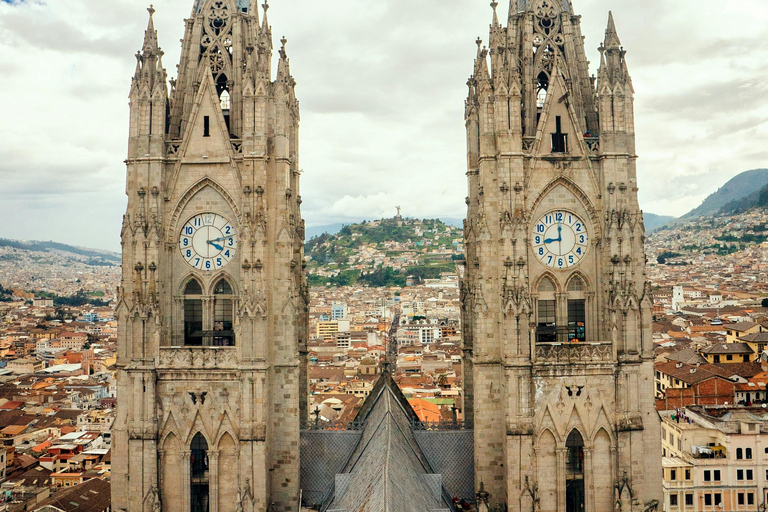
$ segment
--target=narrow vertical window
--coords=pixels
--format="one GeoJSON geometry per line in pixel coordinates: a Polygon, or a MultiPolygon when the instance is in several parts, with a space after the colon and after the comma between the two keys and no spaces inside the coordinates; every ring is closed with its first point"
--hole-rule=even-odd
{"type": "Polygon", "coordinates": [[[203,317],[202,294],[202,289],[198,281],[192,279],[186,286],[184,292],[184,345],[189,346],[197,346],[202,345],[203,337],[203,317]]]}
{"type": "Polygon", "coordinates": [[[584,444],[583,439],[578,431],[573,430],[568,437],[566,443],[567,454],[566,465],[566,512],[583,512],[585,509],[584,474],[584,444]]]}
{"type": "Polygon", "coordinates": [[[207,442],[203,435],[198,432],[194,437],[191,444],[190,464],[191,488],[191,512],[208,512],[209,508],[209,469],[208,446],[207,442]]]}
{"type": "Polygon", "coordinates": [[[234,346],[233,315],[233,292],[231,286],[226,279],[221,279],[214,288],[214,321],[213,346],[234,346]]]}
{"type": "Polygon", "coordinates": [[[568,151],[567,144],[567,134],[562,132],[562,123],[561,116],[556,116],[556,133],[551,134],[552,144],[552,153],[565,153],[568,151]]]}
{"type": "Polygon", "coordinates": [[[578,277],[574,277],[569,283],[568,288],[568,342],[586,342],[586,305],[584,285],[582,280],[578,277]]]}
{"type": "Polygon", "coordinates": [[[542,343],[551,343],[557,341],[556,303],[555,296],[555,287],[553,282],[546,277],[540,284],[538,288],[537,342],[542,343]]]}
{"type": "Polygon", "coordinates": [[[203,136],[206,137],[210,137],[210,117],[208,116],[204,116],[204,132],[203,136]]]}

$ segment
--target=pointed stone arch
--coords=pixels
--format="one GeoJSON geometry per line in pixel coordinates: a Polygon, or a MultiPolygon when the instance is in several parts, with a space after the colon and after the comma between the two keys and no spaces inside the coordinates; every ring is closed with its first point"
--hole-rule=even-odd
{"type": "Polygon", "coordinates": [[[583,283],[584,293],[595,289],[594,288],[588,276],[580,270],[575,270],[567,276],[563,289],[566,291],[569,291],[572,283],[577,279],[578,279],[583,283]]]}
{"type": "Polygon", "coordinates": [[[230,287],[232,291],[231,295],[235,296],[239,295],[238,281],[226,270],[221,270],[214,275],[210,277],[210,281],[207,292],[208,292],[208,295],[213,295],[215,288],[222,280],[226,280],[230,287]]]}
{"type": "Polygon", "coordinates": [[[613,510],[613,484],[612,486],[613,464],[612,447],[613,443],[612,438],[606,429],[601,427],[597,431],[593,439],[592,445],[593,449],[590,472],[592,480],[594,510],[613,510]]]}
{"type": "Polygon", "coordinates": [[[210,177],[206,176],[198,181],[190,187],[187,190],[181,197],[174,208],[170,223],[171,228],[168,233],[167,243],[176,244],[175,236],[178,229],[178,224],[181,219],[181,215],[191,200],[199,193],[206,188],[209,187],[215,191],[223,198],[234,213],[239,224],[242,216],[236,200],[229,193],[225,188],[210,177]]]}
{"type": "Polygon", "coordinates": [[[540,508],[540,512],[556,512],[558,499],[557,479],[553,477],[552,470],[557,467],[557,458],[556,451],[558,444],[555,434],[547,427],[541,433],[537,441],[537,479],[539,486],[540,508]]]}
{"type": "Polygon", "coordinates": [[[217,444],[218,458],[218,512],[236,512],[237,502],[231,498],[237,496],[238,488],[238,472],[239,461],[237,449],[236,437],[228,431],[222,433],[217,444]]]}
{"type": "Polygon", "coordinates": [[[554,273],[548,270],[544,270],[536,279],[532,288],[534,293],[538,293],[542,285],[544,285],[547,281],[551,282],[554,288],[554,293],[557,294],[562,292],[560,280],[554,273]]]}
{"type": "Polygon", "coordinates": [[[541,191],[530,209],[531,212],[536,212],[547,196],[558,186],[562,186],[569,190],[580,202],[588,214],[595,234],[589,236],[597,241],[602,238],[603,226],[597,210],[586,192],[575,181],[568,177],[561,175],[549,182],[541,191]]]}
{"type": "Polygon", "coordinates": [[[160,475],[160,483],[159,481],[160,494],[163,510],[169,512],[181,512],[182,508],[184,490],[182,483],[182,476],[185,468],[183,467],[182,446],[178,436],[173,432],[169,432],[164,438],[161,446],[160,475]]]}

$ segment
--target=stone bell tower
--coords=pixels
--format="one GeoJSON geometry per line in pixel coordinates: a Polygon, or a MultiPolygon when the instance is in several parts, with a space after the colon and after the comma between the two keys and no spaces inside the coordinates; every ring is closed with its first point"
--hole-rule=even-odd
{"type": "Polygon", "coordinates": [[[275,79],[272,74],[272,34],[265,3],[262,21],[255,0],[195,0],[190,17],[186,21],[177,80],[168,81],[151,15],[130,91],[130,132],[127,168],[128,205],[122,228],[123,272],[119,293],[118,414],[115,426],[112,509],[133,512],[245,512],[297,510],[299,495],[299,421],[305,392],[308,289],[302,275],[304,226],[300,211],[298,143],[299,110],[283,38],[275,79]]]}
{"type": "Polygon", "coordinates": [[[599,75],[590,77],[579,21],[568,0],[511,0],[506,26],[499,21],[495,0],[488,48],[480,40],[466,106],[469,196],[465,231],[467,254],[465,274],[462,285],[467,418],[474,423],[476,488],[483,484],[491,505],[518,511],[567,512],[654,511],[662,494],[658,415],[654,409],[651,304],[645,272],[644,225],[638,203],[632,82],[611,14],[600,53],[599,75]]]}

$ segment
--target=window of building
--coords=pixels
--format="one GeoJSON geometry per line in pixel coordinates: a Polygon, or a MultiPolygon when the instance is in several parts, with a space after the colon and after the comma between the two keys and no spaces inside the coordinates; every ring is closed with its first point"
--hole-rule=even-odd
{"type": "Polygon", "coordinates": [[[693,494],[691,493],[687,493],[685,496],[685,505],[688,506],[692,506],[693,504],[693,494]]]}
{"type": "Polygon", "coordinates": [[[566,512],[582,512],[585,508],[584,475],[584,444],[582,436],[577,430],[573,430],[569,435],[566,441],[567,456],[566,463],[566,512]]]}
{"type": "Polygon", "coordinates": [[[670,497],[670,506],[673,507],[677,507],[678,503],[678,496],[675,494],[671,494],[670,497]]]}
{"type": "Polygon", "coordinates": [[[737,480],[741,481],[744,480],[744,470],[740,469],[738,469],[737,472],[737,480]]]}
{"type": "Polygon", "coordinates": [[[187,284],[184,290],[184,330],[183,341],[185,346],[235,346],[235,339],[233,323],[234,317],[234,297],[232,286],[225,278],[218,281],[213,290],[213,297],[205,298],[201,284],[195,279],[191,279],[187,284]]]}
{"type": "Polygon", "coordinates": [[[704,502],[705,506],[711,506],[712,504],[712,495],[708,493],[704,495],[704,502]]]}
{"type": "MultiPolygon", "coordinates": [[[[745,453],[745,457],[747,460],[751,460],[753,457],[752,449],[750,448],[746,448],[745,453]]],[[[750,425],[750,430],[754,429],[754,425],[750,425]]]]}
{"type": "Polygon", "coordinates": [[[562,121],[561,116],[556,116],[556,132],[551,134],[551,149],[553,153],[564,153],[568,152],[568,143],[567,139],[568,135],[562,132],[562,121]]]}
{"type": "Polygon", "coordinates": [[[537,107],[540,111],[542,109],[545,103],[547,95],[549,83],[549,76],[545,72],[541,72],[538,76],[537,95],[537,107]]]}
{"type": "Polygon", "coordinates": [[[743,493],[738,493],[737,496],[737,501],[738,505],[744,505],[745,503],[745,494],[743,493]]]}
{"type": "Polygon", "coordinates": [[[721,481],[721,471],[719,470],[714,470],[713,473],[714,481],[717,482],[721,481]]]}
{"type": "Polygon", "coordinates": [[[231,287],[227,280],[223,279],[218,282],[214,288],[214,319],[213,346],[234,346],[233,318],[233,292],[231,287]]]}
{"type": "Polygon", "coordinates": [[[672,481],[676,480],[676,471],[677,470],[673,469],[671,470],[670,471],[670,480],[672,481]]]}
{"type": "Polygon", "coordinates": [[[741,448],[737,448],[736,451],[736,459],[739,460],[743,459],[743,449],[741,448]]]}
{"type": "Polygon", "coordinates": [[[719,507],[722,501],[722,497],[721,493],[715,493],[714,496],[714,505],[719,507]]]}
{"type": "Polygon", "coordinates": [[[750,492],[748,493],[747,494],[747,504],[750,505],[754,505],[755,500],[754,499],[754,493],[750,492]]]}
{"type": "Polygon", "coordinates": [[[711,471],[709,470],[705,470],[703,473],[704,481],[707,482],[711,481],[711,471]]]}
{"type": "Polygon", "coordinates": [[[555,285],[549,278],[545,278],[540,283],[538,289],[538,311],[537,334],[537,342],[542,343],[549,343],[557,341],[555,285]]]}
{"type": "Polygon", "coordinates": [[[208,447],[207,441],[202,434],[198,432],[194,437],[191,444],[190,463],[191,489],[191,512],[208,512],[209,490],[209,470],[208,447]]]}
{"type": "Polygon", "coordinates": [[[753,469],[747,469],[746,472],[746,480],[751,481],[754,479],[753,469]]]}
{"type": "Polygon", "coordinates": [[[202,296],[203,292],[199,282],[193,279],[191,279],[185,288],[184,293],[184,345],[191,346],[195,346],[202,345],[203,315],[202,296]]]}
{"type": "Polygon", "coordinates": [[[583,281],[579,277],[575,277],[568,283],[568,342],[586,342],[586,304],[583,281]]]}
{"type": "Polygon", "coordinates": [[[686,469],[685,472],[685,480],[691,480],[691,471],[690,469],[686,469]]]}
{"type": "Polygon", "coordinates": [[[204,116],[204,132],[203,136],[206,137],[210,137],[210,117],[208,116],[204,116]]]}

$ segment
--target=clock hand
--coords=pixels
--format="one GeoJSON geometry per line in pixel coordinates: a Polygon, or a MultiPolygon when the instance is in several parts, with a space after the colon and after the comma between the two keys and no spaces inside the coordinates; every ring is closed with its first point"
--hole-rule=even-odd
{"type": "Polygon", "coordinates": [[[227,240],[229,238],[231,238],[231,236],[225,236],[215,239],[207,241],[210,242],[215,242],[227,240]]]}
{"type": "Polygon", "coordinates": [[[545,245],[546,244],[548,244],[559,241],[556,239],[548,238],[544,240],[545,245]]]}
{"type": "Polygon", "coordinates": [[[223,249],[223,246],[220,245],[215,243],[214,241],[210,241],[206,242],[210,245],[211,245],[220,251],[224,250],[223,249]]]}

